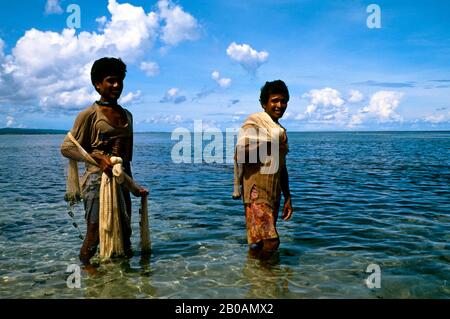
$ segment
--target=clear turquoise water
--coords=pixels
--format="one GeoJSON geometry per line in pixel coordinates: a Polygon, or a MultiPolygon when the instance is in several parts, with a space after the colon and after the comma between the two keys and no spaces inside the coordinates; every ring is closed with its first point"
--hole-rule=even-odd
{"type": "MultiPolygon", "coordinates": [[[[290,151],[288,162],[295,214],[289,222],[279,222],[281,245],[278,257],[265,263],[248,257],[242,203],[230,199],[232,187],[232,166],[227,164],[173,164],[170,155],[174,142],[167,133],[136,134],[133,166],[134,178],[150,189],[150,217],[153,252],[149,260],[141,259],[139,252],[138,199],[134,201],[133,230],[133,245],[137,253],[132,260],[100,265],[101,276],[90,276],[82,271],[81,289],[69,289],[66,284],[67,265],[78,264],[78,252],[81,242],[69,216],[63,198],[65,187],[64,172],[66,161],[58,152],[63,135],[15,136],[0,136],[0,298],[450,298],[450,132],[401,132],[397,133],[289,133],[290,151]],[[381,267],[381,289],[369,289],[365,283],[367,266],[373,262],[381,267]]],[[[81,205],[77,209],[76,219],[84,233],[83,211],[81,205]]]]}

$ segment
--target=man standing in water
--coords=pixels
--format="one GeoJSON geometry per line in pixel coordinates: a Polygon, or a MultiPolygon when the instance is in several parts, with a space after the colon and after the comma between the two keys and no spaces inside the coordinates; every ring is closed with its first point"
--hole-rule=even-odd
{"type": "Polygon", "coordinates": [[[259,254],[263,257],[269,255],[278,249],[280,242],[276,226],[282,192],[284,196],[284,204],[281,218],[286,221],[291,218],[293,211],[289,186],[288,175],[285,158],[288,151],[288,145],[286,131],[278,122],[285,112],[289,99],[288,87],[280,79],[272,82],[266,82],[261,89],[260,102],[264,112],[254,113],[248,117],[241,128],[236,148],[235,165],[235,185],[241,185],[241,189],[235,188],[233,199],[239,199],[242,191],[246,219],[247,239],[252,254],[259,254]]]}
{"type": "MultiPolygon", "coordinates": [[[[131,166],[133,142],[132,116],[130,112],[120,106],[117,102],[123,90],[123,83],[126,73],[126,66],[120,59],[104,57],[94,62],[91,71],[91,81],[97,92],[101,95],[100,99],[78,114],[73,127],[61,146],[61,153],[70,160],[81,161],[86,160],[76,142],[94,159],[97,165],[86,163],[86,171],[81,181],[81,194],[84,203],[87,232],[79,256],[81,262],[86,265],[90,265],[90,259],[95,255],[99,242],[99,216],[100,202],[99,197],[102,173],[106,174],[111,177],[113,165],[111,157],[120,157],[122,161],[123,171],[131,177],[131,166]]],[[[123,243],[123,251],[128,257],[132,257],[131,243],[130,239],[131,235],[130,219],[131,215],[131,203],[130,192],[121,184],[119,188],[118,197],[120,203],[124,203],[125,211],[120,216],[120,226],[123,243]]],[[[143,196],[148,194],[147,189],[141,188],[133,191],[134,196],[143,196]]]]}

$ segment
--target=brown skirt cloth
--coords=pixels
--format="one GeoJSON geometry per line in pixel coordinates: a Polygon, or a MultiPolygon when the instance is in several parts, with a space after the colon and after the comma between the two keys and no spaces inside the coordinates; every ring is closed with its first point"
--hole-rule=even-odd
{"type": "MultiPolygon", "coordinates": [[[[265,239],[274,239],[279,237],[278,233],[276,229],[276,222],[278,217],[278,213],[280,204],[279,202],[275,203],[273,209],[268,203],[258,203],[254,202],[250,204],[245,204],[246,225],[247,231],[247,238],[248,244],[254,244],[259,242],[265,239]]],[[[257,199],[257,191],[256,187],[253,187],[251,194],[252,199],[257,199]]]]}

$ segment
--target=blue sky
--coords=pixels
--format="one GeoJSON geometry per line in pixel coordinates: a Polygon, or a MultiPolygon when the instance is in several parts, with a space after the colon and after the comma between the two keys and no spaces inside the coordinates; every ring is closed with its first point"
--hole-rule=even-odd
{"type": "Polygon", "coordinates": [[[171,131],[178,127],[193,128],[193,120],[202,120],[205,127],[230,128],[239,126],[247,115],[261,110],[258,100],[260,87],[267,81],[281,79],[288,85],[291,96],[287,112],[281,121],[289,131],[344,130],[450,130],[450,1],[398,1],[226,0],[208,0],[178,1],[161,0],[99,1],[40,0],[23,2],[11,1],[2,4],[0,15],[0,127],[16,127],[69,129],[77,113],[98,98],[89,81],[89,70],[94,60],[103,56],[121,57],[129,66],[121,103],[134,114],[134,131],[171,131]],[[73,12],[65,12],[70,3],[80,7],[80,28],[68,28],[67,19],[73,12]],[[379,5],[381,28],[368,28],[366,19],[374,13],[366,8],[373,3],[379,5]]]}

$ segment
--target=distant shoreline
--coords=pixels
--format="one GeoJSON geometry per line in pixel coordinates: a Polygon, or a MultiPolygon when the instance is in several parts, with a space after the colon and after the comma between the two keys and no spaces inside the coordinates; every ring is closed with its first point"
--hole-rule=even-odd
{"type": "Polygon", "coordinates": [[[44,129],[35,129],[15,128],[1,128],[0,131],[0,135],[46,135],[61,134],[65,134],[69,131],[65,130],[44,129]]]}

